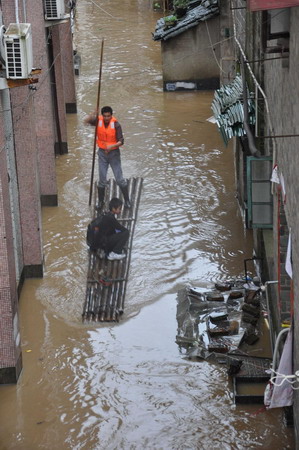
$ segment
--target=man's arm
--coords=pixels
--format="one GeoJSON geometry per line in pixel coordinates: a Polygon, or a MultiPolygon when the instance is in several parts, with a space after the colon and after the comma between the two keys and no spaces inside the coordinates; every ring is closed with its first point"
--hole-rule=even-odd
{"type": "Polygon", "coordinates": [[[119,222],[115,217],[113,214],[112,217],[111,224],[115,230],[126,231],[127,231],[127,228],[126,228],[120,223],[119,222]]]}
{"type": "Polygon", "coordinates": [[[97,117],[96,113],[92,113],[87,116],[86,117],[84,120],[84,124],[88,124],[94,126],[98,125],[97,124],[97,117]]]}
{"type": "Polygon", "coordinates": [[[115,122],[115,126],[116,136],[117,141],[116,144],[114,144],[106,147],[108,151],[119,148],[121,146],[124,144],[124,140],[121,125],[118,123],[120,122],[115,122]]]}

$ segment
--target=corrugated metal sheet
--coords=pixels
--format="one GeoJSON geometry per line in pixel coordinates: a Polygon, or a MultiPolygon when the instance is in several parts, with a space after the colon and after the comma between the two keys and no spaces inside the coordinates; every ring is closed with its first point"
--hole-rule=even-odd
{"type": "MultiPolygon", "coordinates": [[[[236,76],[233,82],[227,85],[223,85],[220,89],[216,90],[214,95],[214,99],[211,106],[215,120],[225,143],[227,145],[229,139],[235,136],[241,137],[245,135],[244,124],[243,95],[243,88],[241,76],[236,76]]],[[[251,125],[255,124],[255,112],[254,103],[250,98],[248,93],[248,108],[249,124],[251,125]]]]}
{"type": "Polygon", "coordinates": [[[202,0],[198,6],[198,2],[191,2],[188,10],[185,16],[178,20],[177,24],[170,28],[166,28],[165,20],[162,18],[158,20],[156,26],[155,31],[153,34],[153,39],[157,41],[161,40],[165,41],[178,35],[197,25],[201,22],[209,19],[219,14],[218,0],[202,0]]]}

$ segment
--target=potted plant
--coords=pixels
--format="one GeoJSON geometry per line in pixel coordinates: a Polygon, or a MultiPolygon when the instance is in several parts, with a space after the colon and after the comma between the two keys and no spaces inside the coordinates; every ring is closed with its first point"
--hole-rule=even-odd
{"type": "Polygon", "coordinates": [[[178,18],[182,17],[186,14],[189,2],[189,0],[174,0],[173,3],[174,10],[176,15],[178,18]]]}

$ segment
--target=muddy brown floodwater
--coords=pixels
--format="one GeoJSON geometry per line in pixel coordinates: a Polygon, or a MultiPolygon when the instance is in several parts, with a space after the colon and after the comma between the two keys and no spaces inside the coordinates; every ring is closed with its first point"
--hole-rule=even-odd
{"type": "Polygon", "coordinates": [[[26,280],[20,301],[22,345],[24,366],[18,385],[0,387],[0,449],[42,449],[254,449],[293,448],[293,432],[282,424],[280,410],[261,411],[259,405],[234,406],[225,368],[206,362],[193,362],[185,359],[176,345],[176,292],[184,286],[210,287],[214,282],[243,274],[243,260],[252,256],[252,234],[244,229],[235,197],[234,172],[232,148],[225,148],[215,126],[205,120],[211,115],[212,92],[186,92],[166,93],[162,91],[160,44],[152,41],[151,33],[160,14],[152,12],[148,0],[78,1],[74,38],[75,45],[82,58],[81,73],[77,80],[78,115],[68,115],[69,154],[57,158],[59,207],[43,209],[45,272],[43,280],[26,280]],[[101,42],[105,37],[101,105],[111,105],[125,132],[125,145],[122,150],[123,169],[126,177],[143,176],[144,184],[133,243],[132,257],[123,318],[119,324],[82,325],[81,316],[85,295],[87,263],[85,232],[91,213],[88,204],[93,136],[93,130],[83,125],[83,116],[95,109],[101,42]]]}

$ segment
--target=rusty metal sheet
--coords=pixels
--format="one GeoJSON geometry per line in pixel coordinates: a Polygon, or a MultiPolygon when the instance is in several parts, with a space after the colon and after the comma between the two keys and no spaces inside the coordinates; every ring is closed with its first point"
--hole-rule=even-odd
{"type": "Polygon", "coordinates": [[[248,8],[252,11],[270,10],[275,9],[299,6],[299,0],[248,0],[248,8]]]}

